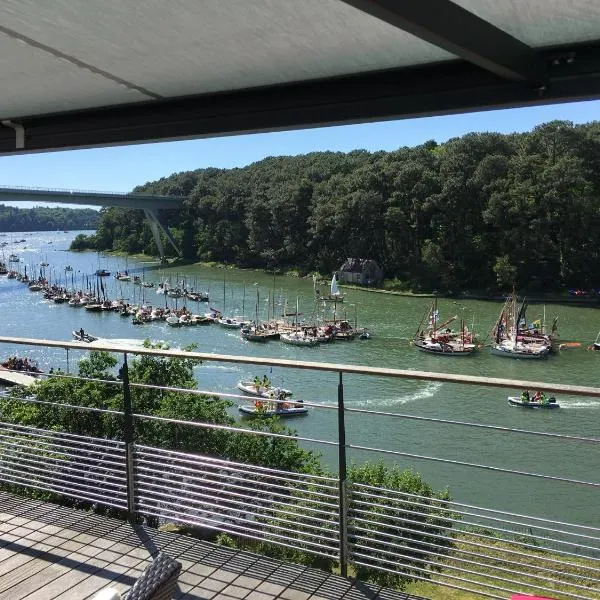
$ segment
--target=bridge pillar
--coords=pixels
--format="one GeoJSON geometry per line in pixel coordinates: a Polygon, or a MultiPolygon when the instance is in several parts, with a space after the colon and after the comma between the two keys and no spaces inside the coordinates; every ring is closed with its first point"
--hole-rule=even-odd
{"type": "Polygon", "coordinates": [[[177,246],[175,241],[169,231],[163,226],[154,210],[148,209],[144,209],[144,212],[149,223],[151,231],[159,253],[161,261],[165,262],[166,260],[163,243],[160,234],[160,230],[166,235],[167,239],[173,247],[180,258],[183,255],[177,246]]]}

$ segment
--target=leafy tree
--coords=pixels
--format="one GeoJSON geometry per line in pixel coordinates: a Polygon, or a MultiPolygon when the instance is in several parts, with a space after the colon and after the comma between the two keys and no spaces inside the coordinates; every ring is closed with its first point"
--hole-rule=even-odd
{"type": "Polygon", "coordinates": [[[91,230],[97,227],[99,220],[99,212],[92,209],[70,209],[62,207],[51,208],[47,207],[35,207],[28,209],[21,209],[0,204],[0,231],[8,232],[31,231],[47,231],[79,229],[84,230],[91,230]]]}

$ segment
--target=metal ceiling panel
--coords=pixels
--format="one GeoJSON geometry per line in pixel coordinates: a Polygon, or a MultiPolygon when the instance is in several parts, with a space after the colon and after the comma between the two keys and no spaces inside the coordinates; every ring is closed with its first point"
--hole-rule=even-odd
{"type": "Polygon", "coordinates": [[[137,102],[147,99],[143,95],[78,67],[38,49],[7,37],[0,32],[0,80],[1,84],[0,103],[0,120],[13,118],[18,116],[88,108],[100,105],[112,105],[137,102]]]}
{"type": "Polygon", "coordinates": [[[600,0],[453,0],[453,2],[496,26],[534,48],[589,42],[600,39],[600,0]]]}
{"type": "Polygon", "coordinates": [[[168,97],[224,91],[428,63],[455,58],[447,52],[336,0],[104,0],[4,0],[0,5],[0,24],[9,30],[162,97],[168,97]]]}

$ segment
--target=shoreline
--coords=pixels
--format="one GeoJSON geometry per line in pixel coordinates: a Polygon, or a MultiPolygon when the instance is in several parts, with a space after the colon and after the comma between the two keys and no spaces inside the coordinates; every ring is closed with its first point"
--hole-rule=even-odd
{"type": "MultiPolygon", "coordinates": [[[[507,296],[498,294],[492,295],[467,293],[463,294],[445,294],[429,292],[419,292],[401,291],[383,288],[378,288],[355,285],[338,282],[340,288],[348,290],[354,290],[405,297],[424,298],[442,298],[460,300],[474,300],[490,302],[505,302],[507,296]]],[[[219,269],[234,269],[242,271],[250,271],[271,274],[273,272],[263,268],[250,268],[214,262],[180,259],[168,259],[166,263],[160,263],[159,257],[143,254],[133,254],[117,251],[101,251],[104,255],[115,256],[123,256],[154,263],[156,267],[174,268],[178,266],[196,266],[219,269]]],[[[563,296],[559,294],[550,294],[548,295],[525,295],[529,304],[560,304],[587,307],[600,307],[600,296],[585,296],[581,297],[563,296]]],[[[295,270],[278,270],[275,275],[300,278],[309,278],[309,275],[301,275],[295,270]]],[[[93,250],[81,250],[80,252],[98,252],[93,250]]]]}

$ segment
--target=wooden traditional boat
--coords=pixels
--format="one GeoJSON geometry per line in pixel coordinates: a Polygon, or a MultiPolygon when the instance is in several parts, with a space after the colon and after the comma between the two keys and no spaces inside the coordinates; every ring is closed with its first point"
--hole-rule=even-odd
{"type": "Polygon", "coordinates": [[[412,343],[420,350],[428,353],[445,356],[471,356],[476,348],[475,344],[465,344],[450,340],[444,341],[433,341],[429,338],[420,339],[416,338],[412,343]]]}
{"type": "MultiPolygon", "coordinates": [[[[525,334],[522,328],[524,322],[527,303],[524,299],[518,307],[516,295],[513,290],[513,295],[508,297],[493,331],[494,338],[490,350],[492,354],[503,357],[529,359],[541,359],[547,357],[552,348],[551,340],[545,336],[534,336],[525,334]]],[[[556,320],[552,330],[555,331],[556,320]]]]}
{"type": "Polygon", "coordinates": [[[265,331],[263,331],[254,327],[242,327],[240,331],[241,331],[241,337],[247,341],[260,342],[264,343],[271,339],[270,335],[265,331]]]}
{"type": "Polygon", "coordinates": [[[439,324],[439,311],[437,305],[437,298],[435,298],[429,309],[428,313],[422,318],[412,343],[421,351],[442,356],[471,356],[478,347],[474,342],[472,333],[468,331],[462,318],[460,331],[453,331],[448,327],[458,317],[454,316],[439,324]],[[427,329],[423,326],[426,319],[427,329]]]}

